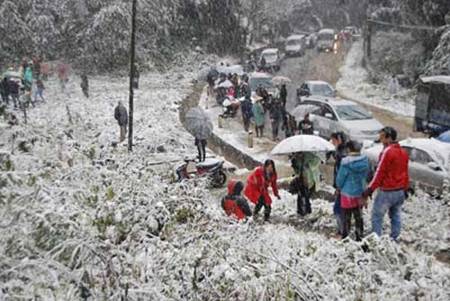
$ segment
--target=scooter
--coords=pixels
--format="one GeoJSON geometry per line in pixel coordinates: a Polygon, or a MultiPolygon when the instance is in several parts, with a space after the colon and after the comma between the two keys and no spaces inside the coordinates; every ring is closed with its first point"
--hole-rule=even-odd
{"type": "Polygon", "coordinates": [[[195,159],[189,158],[185,158],[183,164],[176,169],[176,173],[178,182],[188,179],[198,178],[202,177],[206,177],[210,179],[211,185],[216,188],[223,187],[227,180],[227,177],[223,170],[224,161],[216,159],[208,159],[204,162],[196,162],[195,159]]]}

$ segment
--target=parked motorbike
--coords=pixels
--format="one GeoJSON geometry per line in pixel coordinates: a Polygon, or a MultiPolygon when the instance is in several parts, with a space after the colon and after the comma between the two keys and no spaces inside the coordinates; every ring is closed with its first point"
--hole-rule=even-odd
{"type": "Polygon", "coordinates": [[[178,182],[188,179],[198,178],[202,177],[206,177],[210,179],[211,185],[216,188],[223,187],[227,180],[227,177],[223,169],[224,161],[216,159],[208,159],[204,162],[197,162],[191,158],[186,158],[183,164],[176,169],[176,173],[178,182]]]}

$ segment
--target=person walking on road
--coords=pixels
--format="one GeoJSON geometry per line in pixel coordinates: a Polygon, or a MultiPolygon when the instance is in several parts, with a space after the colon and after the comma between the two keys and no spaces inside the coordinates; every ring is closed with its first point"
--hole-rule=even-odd
{"type": "Polygon", "coordinates": [[[241,110],[243,121],[245,131],[248,132],[249,130],[250,125],[252,117],[253,117],[252,107],[252,103],[250,99],[246,98],[241,102],[241,110]]]}
{"type": "Polygon", "coordinates": [[[382,233],[384,215],[388,212],[391,222],[391,238],[395,241],[397,241],[401,231],[401,209],[404,202],[408,195],[409,183],[408,163],[409,159],[408,153],[402,148],[397,141],[397,133],[395,129],[391,127],[385,127],[379,133],[379,140],[385,146],[380,156],[377,168],[373,178],[363,195],[365,197],[370,196],[375,190],[379,189],[374,201],[372,213],[372,231],[381,237],[382,233]]]}
{"type": "Polygon", "coordinates": [[[280,89],[279,96],[281,103],[284,109],[286,108],[287,98],[288,94],[287,91],[286,84],[282,84],[280,89]]]}
{"type": "Polygon", "coordinates": [[[263,137],[264,132],[265,116],[264,108],[263,107],[261,101],[262,97],[256,96],[256,101],[253,105],[252,108],[252,112],[254,120],[255,126],[256,137],[263,137]]]}
{"type": "Polygon", "coordinates": [[[252,213],[247,201],[244,197],[241,196],[241,193],[244,188],[244,184],[240,181],[230,180],[227,186],[228,194],[222,199],[221,204],[227,216],[231,216],[240,221],[252,215],[252,213]]]}
{"type": "Polygon", "coordinates": [[[277,142],[278,138],[280,125],[282,124],[283,114],[283,112],[281,104],[278,100],[274,100],[271,106],[270,111],[270,116],[272,128],[272,140],[277,142]]]}
{"type": "Polygon", "coordinates": [[[341,203],[340,198],[340,191],[337,187],[336,182],[337,175],[342,162],[343,158],[345,158],[347,154],[347,149],[345,145],[346,140],[344,132],[336,132],[331,134],[331,143],[336,147],[334,154],[333,154],[335,162],[334,161],[333,180],[333,186],[335,189],[334,201],[333,212],[335,216],[337,225],[337,230],[338,234],[342,236],[343,225],[342,216],[342,212],[340,204],[341,203]]]}
{"type": "Polygon", "coordinates": [[[313,135],[314,133],[314,125],[312,121],[310,119],[310,114],[308,113],[306,113],[303,120],[299,122],[298,129],[300,134],[305,135],[313,135]]]}
{"type": "Polygon", "coordinates": [[[260,166],[254,169],[252,173],[248,176],[246,186],[244,192],[245,197],[251,201],[255,206],[253,214],[255,218],[258,216],[260,210],[264,207],[264,220],[267,221],[269,220],[271,211],[272,200],[269,193],[269,186],[271,187],[274,195],[279,199],[281,199],[278,192],[277,179],[277,175],[275,167],[275,164],[273,160],[267,159],[262,167],[260,166]]]}
{"type": "Polygon", "coordinates": [[[128,114],[126,109],[123,105],[121,101],[119,101],[118,104],[115,109],[114,116],[117,121],[120,128],[120,138],[119,142],[123,142],[125,140],[127,132],[128,120],[128,114]]]}
{"type": "Polygon", "coordinates": [[[300,152],[292,155],[291,160],[291,165],[296,175],[293,184],[295,187],[294,191],[297,193],[297,214],[303,216],[311,213],[312,212],[310,199],[312,194],[318,187],[320,180],[320,172],[319,168],[321,160],[315,154],[308,152],[300,152]]]}
{"type": "Polygon", "coordinates": [[[355,228],[356,240],[359,241],[363,238],[363,221],[362,214],[363,200],[362,195],[366,188],[367,184],[367,179],[369,172],[369,161],[366,155],[360,155],[360,147],[358,143],[354,141],[349,141],[345,144],[349,155],[343,159],[336,178],[336,185],[340,192],[340,202],[342,213],[342,238],[346,238],[349,234],[351,227],[352,216],[355,222],[355,228]]]}

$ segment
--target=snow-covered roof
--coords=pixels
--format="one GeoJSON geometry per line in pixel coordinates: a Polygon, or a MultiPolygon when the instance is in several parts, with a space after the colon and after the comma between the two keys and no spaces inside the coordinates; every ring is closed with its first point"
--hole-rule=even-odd
{"type": "Polygon", "coordinates": [[[266,49],[263,52],[262,50],[262,54],[276,54],[280,51],[276,48],[270,48],[266,49]]]}
{"type": "Polygon", "coordinates": [[[424,77],[420,78],[423,83],[439,83],[450,84],[450,76],[446,76],[442,75],[440,76],[434,76],[424,77]]]}
{"type": "Polygon", "coordinates": [[[296,40],[300,40],[306,37],[304,36],[306,35],[292,35],[288,37],[287,40],[287,41],[296,40]]]}
{"type": "Polygon", "coordinates": [[[323,29],[319,31],[319,34],[334,34],[335,32],[335,30],[331,29],[323,29]]]}

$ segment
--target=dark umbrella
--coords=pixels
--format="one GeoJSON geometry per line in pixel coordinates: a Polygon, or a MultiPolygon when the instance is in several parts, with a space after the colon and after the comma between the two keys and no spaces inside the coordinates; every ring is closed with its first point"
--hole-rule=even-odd
{"type": "Polygon", "coordinates": [[[185,124],[186,128],[195,138],[203,140],[203,139],[207,139],[211,136],[213,129],[213,124],[210,119],[208,115],[201,109],[198,107],[190,109],[187,113],[185,117],[185,124]]]}

